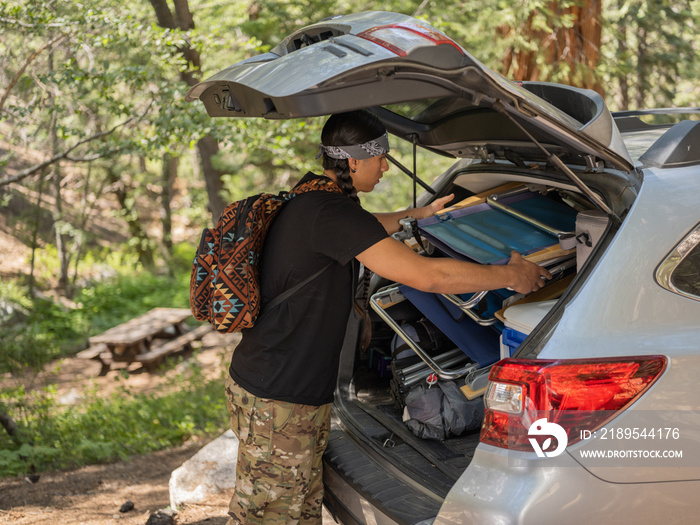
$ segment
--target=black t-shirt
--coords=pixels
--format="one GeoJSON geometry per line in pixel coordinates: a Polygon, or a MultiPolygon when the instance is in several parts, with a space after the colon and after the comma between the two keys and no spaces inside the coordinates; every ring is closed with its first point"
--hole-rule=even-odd
{"type": "MultiPolygon", "coordinates": [[[[269,230],[262,253],[260,278],[263,311],[267,302],[312,275],[325,266],[332,263],[325,271],[294,295],[259,318],[253,327],[242,332],[242,339],[234,351],[230,368],[231,378],[257,397],[318,406],[332,401],[337,377],[339,357],[353,301],[353,258],[388,235],[376,218],[344,194],[321,191],[312,191],[298,195],[285,205],[269,230]]],[[[317,175],[308,173],[303,180],[317,175]]]]}

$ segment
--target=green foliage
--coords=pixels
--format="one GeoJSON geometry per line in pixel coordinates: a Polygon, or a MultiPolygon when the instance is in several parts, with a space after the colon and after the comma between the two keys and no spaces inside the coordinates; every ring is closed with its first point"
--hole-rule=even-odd
{"type": "Polygon", "coordinates": [[[134,270],[132,266],[118,267],[112,266],[112,270],[117,269],[117,273],[112,277],[100,280],[89,286],[82,288],[76,295],[75,300],[80,306],[76,313],[88,320],[91,334],[98,333],[156,307],[163,306],[188,308],[189,273],[191,268],[191,256],[194,252],[194,247],[185,243],[175,245],[174,256],[171,264],[174,271],[173,278],[164,271],[159,274],[134,270]]]}
{"type": "MultiPolygon", "coordinates": [[[[8,372],[16,374],[28,369],[37,369],[60,356],[73,354],[87,346],[87,338],[158,306],[188,307],[189,276],[194,248],[185,242],[175,245],[172,262],[173,277],[166,272],[159,274],[135,270],[133,260],[129,258],[122,260],[118,252],[109,253],[94,252],[85,258],[97,280],[88,282],[79,290],[75,297],[76,308],[68,308],[49,298],[29,297],[24,288],[17,281],[0,281],[0,338],[3,342],[3,350],[0,354],[0,373],[8,372]]],[[[48,273],[55,259],[47,256],[48,273]]]]}
{"type": "Polygon", "coordinates": [[[18,421],[23,431],[19,444],[0,431],[0,477],[18,475],[28,472],[30,464],[39,472],[126,459],[131,456],[180,445],[192,437],[213,435],[223,432],[227,422],[225,398],[221,381],[205,381],[198,367],[189,367],[189,371],[174,378],[171,385],[164,387],[171,392],[163,395],[136,394],[124,388],[105,398],[92,393],[77,408],[67,409],[58,404],[51,389],[26,395],[22,389],[2,394],[0,404],[14,408],[14,413],[22,415],[18,421]]]}
{"type": "Polygon", "coordinates": [[[8,372],[15,374],[27,369],[38,369],[46,363],[65,353],[85,345],[87,324],[85,318],[61,307],[51,300],[40,298],[29,299],[22,287],[11,281],[0,282],[0,338],[3,342],[0,354],[0,373],[8,372]]]}
{"type": "Polygon", "coordinates": [[[698,105],[700,101],[700,92],[696,81],[700,68],[700,48],[696,43],[700,20],[698,2],[688,2],[684,0],[656,1],[631,0],[610,0],[605,11],[604,41],[603,46],[604,59],[601,64],[600,71],[607,81],[610,105],[622,109],[698,105]]]}
{"type": "MultiPolygon", "coordinates": [[[[226,421],[223,390],[219,382],[205,381],[198,367],[191,366],[165,387],[167,395],[137,394],[123,389],[107,399],[91,392],[79,408],[67,409],[58,404],[52,386],[40,391],[27,392],[21,387],[0,390],[0,413],[8,413],[18,425],[19,431],[14,438],[0,430],[0,477],[27,473],[30,465],[40,471],[111,461],[177,445],[194,436],[210,435],[222,431],[226,421]]],[[[15,375],[38,369],[59,356],[73,354],[86,346],[88,337],[158,306],[187,307],[190,266],[194,247],[180,242],[174,246],[171,262],[174,277],[134,270],[133,258],[122,259],[119,253],[90,253],[85,259],[94,274],[107,269],[113,274],[85,284],[75,297],[77,307],[69,309],[52,300],[28,297],[23,287],[15,281],[0,282],[0,338],[3,342],[3,350],[0,354],[0,372],[15,375]]]]}
{"type": "Polygon", "coordinates": [[[158,275],[145,272],[138,273],[122,273],[111,279],[97,283],[92,287],[81,290],[76,297],[77,302],[82,305],[80,311],[83,316],[90,319],[91,333],[98,333],[156,307],[162,306],[188,308],[188,296],[189,276],[182,273],[178,274],[174,281],[166,275],[158,275]]]}

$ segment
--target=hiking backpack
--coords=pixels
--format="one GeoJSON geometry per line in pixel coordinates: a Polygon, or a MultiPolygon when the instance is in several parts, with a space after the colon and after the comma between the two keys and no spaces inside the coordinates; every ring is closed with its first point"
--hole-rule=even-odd
{"type": "MultiPolygon", "coordinates": [[[[266,235],[274,219],[284,205],[296,195],[310,191],[326,191],[343,193],[336,183],[328,179],[316,178],[298,185],[290,191],[277,194],[262,193],[230,204],[225,208],[214,229],[204,228],[194,259],[191,274],[189,296],[191,309],[196,320],[210,322],[217,331],[224,333],[236,332],[252,327],[261,312],[261,295],[259,279],[261,252],[266,235]]],[[[271,300],[265,307],[268,311],[285,300],[324,271],[326,266],[315,274],[271,300]]]]}

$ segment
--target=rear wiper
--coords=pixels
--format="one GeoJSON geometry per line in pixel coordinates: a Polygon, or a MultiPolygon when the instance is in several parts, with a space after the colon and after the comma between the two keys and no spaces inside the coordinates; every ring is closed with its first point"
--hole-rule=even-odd
{"type": "Polygon", "coordinates": [[[493,104],[493,108],[503,114],[517,126],[547,157],[547,161],[561,170],[597,207],[609,217],[614,226],[620,226],[621,220],[604,201],[583,182],[561,159],[547,150],[534,136],[511,115],[506,110],[502,101],[498,100],[493,104]]]}

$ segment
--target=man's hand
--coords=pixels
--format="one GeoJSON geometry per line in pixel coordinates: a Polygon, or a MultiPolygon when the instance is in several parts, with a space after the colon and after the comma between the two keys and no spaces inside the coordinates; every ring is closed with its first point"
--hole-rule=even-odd
{"type": "Polygon", "coordinates": [[[439,198],[435,200],[430,204],[424,208],[425,212],[425,216],[420,218],[429,217],[440,211],[444,209],[447,203],[451,202],[454,198],[454,193],[446,196],[439,198]]]}
{"type": "Polygon", "coordinates": [[[515,280],[512,288],[517,292],[526,294],[540,289],[545,285],[545,281],[552,278],[551,273],[545,268],[525,260],[517,251],[512,251],[510,260],[508,264],[514,271],[515,280]]]}
{"type": "Polygon", "coordinates": [[[399,230],[400,225],[399,221],[404,218],[408,217],[412,217],[416,219],[423,219],[431,216],[443,209],[447,203],[454,199],[454,193],[435,200],[430,204],[421,208],[402,210],[397,212],[381,213],[375,213],[374,215],[384,227],[388,234],[391,235],[399,230]]]}

